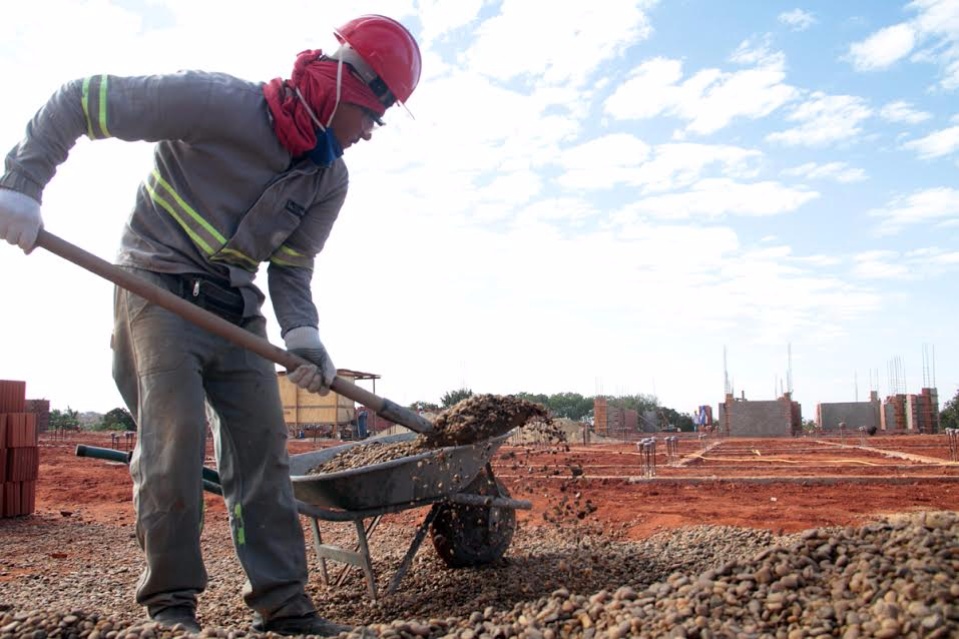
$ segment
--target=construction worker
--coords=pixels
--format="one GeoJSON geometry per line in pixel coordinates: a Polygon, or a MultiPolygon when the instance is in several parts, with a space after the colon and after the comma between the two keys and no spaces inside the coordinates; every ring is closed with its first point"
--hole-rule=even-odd
{"type": "MultiPolygon", "coordinates": [[[[321,251],[346,197],[349,177],[341,154],[359,140],[368,140],[388,107],[408,100],[420,78],[421,58],[415,38],[399,22],[383,16],[366,14],[333,31],[341,47],[328,56],[317,50],[299,53],[290,78],[255,84],[220,73],[193,72],[141,77],[96,76],[67,83],[57,91],[28,124],[25,138],[9,152],[0,184],[0,236],[30,254],[41,228],[41,193],[80,136],[156,141],[153,169],[139,187],[136,201],[123,233],[118,261],[123,268],[265,338],[267,322],[259,310],[264,297],[253,281],[260,263],[268,262],[268,287],[286,348],[312,362],[290,372],[289,379],[302,388],[325,395],[337,372],[319,336],[317,310],[311,298],[314,258],[321,251]]],[[[308,578],[304,539],[289,476],[286,428],[273,364],[123,289],[115,290],[114,380],[140,431],[131,464],[137,537],[147,562],[135,595],[153,621],[198,632],[196,599],[208,583],[200,546],[203,507],[201,470],[205,449],[205,400],[216,410],[215,450],[236,553],[248,579],[243,597],[254,612],[253,630],[290,635],[332,635],[349,629],[320,618],[304,587],[308,578]]]]}

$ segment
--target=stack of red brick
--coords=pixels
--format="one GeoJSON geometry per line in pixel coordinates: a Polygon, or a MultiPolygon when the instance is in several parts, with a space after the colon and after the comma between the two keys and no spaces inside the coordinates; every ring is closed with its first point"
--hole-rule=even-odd
{"type": "Polygon", "coordinates": [[[32,514],[35,509],[36,481],[38,476],[39,462],[38,433],[35,413],[25,413],[25,382],[0,380],[0,477],[2,489],[0,493],[0,517],[12,517],[32,514]]]}

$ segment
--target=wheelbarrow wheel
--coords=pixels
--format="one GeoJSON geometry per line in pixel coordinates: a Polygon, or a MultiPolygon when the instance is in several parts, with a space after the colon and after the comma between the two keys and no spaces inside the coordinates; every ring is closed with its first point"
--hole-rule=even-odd
{"type": "MultiPolygon", "coordinates": [[[[510,545],[516,526],[515,509],[448,503],[434,504],[435,517],[430,528],[432,543],[439,557],[450,567],[456,568],[489,564],[502,557],[510,545]]],[[[509,498],[510,494],[504,485],[485,470],[461,492],[509,498]]]]}

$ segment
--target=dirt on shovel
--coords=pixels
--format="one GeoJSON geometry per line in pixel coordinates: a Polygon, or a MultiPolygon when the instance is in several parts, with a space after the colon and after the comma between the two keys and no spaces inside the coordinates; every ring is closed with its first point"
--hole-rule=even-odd
{"type": "Polygon", "coordinates": [[[434,431],[428,434],[421,434],[411,440],[391,443],[370,442],[350,447],[324,463],[310,470],[308,474],[322,474],[362,467],[397,459],[444,447],[469,445],[505,434],[513,429],[533,424],[548,428],[551,423],[547,409],[541,405],[509,395],[480,394],[469,397],[442,412],[434,421],[434,431]]]}

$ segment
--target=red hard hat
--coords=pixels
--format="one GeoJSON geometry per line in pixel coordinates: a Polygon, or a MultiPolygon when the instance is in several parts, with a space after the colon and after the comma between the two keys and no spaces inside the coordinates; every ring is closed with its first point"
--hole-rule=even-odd
{"type": "MultiPolygon", "coordinates": [[[[333,31],[339,42],[355,52],[377,77],[369,77],[359,68],[360,74],[385,106],[390,107],[394,101],[405,103],[418,84],[421,71],[421,56],[417,42],[409,31],[400,23],[383,15],[369,14],[354,19],[333,31]]],[[[357,66],[348,55],[343,55],[343,60],[357,66]]]]}

